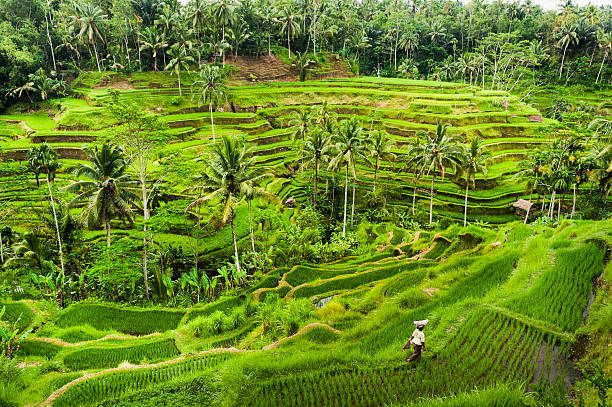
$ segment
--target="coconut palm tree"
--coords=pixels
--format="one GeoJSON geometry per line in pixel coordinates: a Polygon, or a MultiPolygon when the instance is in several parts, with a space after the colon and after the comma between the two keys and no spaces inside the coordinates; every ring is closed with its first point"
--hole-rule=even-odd
{"type": "Polygon", "coordinates": [[[106,22],[107,16],[102,9],[93,3],[85,2],[75,3],[77,14],[71,17],[76,24],[79,30],[77,36],[81,40],[85,39],[93,46],[98,70],[100,73],[101,70],[97,48],[97,38],[104,44],[104,39],[101,33],[101,29],[106,22]]]}
{"type": "Polygon", "coordinates": [[[213,142],[216,142],[214,126],[213,111],[218,105],[227,101],[229,93],[229,89],[225,83],[225,74],[220,70],[218,66],[208,65],[204,65],[199,74],[199,80],[195,81],[192,86],[192,89],[197,89],[198,99],[198,106],[205,104],[209,105],[213,142]]]}
{"type": "Polygon", "coordinates": [[[413,159],[425,170],[427,174],[432,176],[430,194],[430,214],[429,219],[430,225],[433,221],[433,205],[434,187],[436,175],[436,171],[440,172],[442,180],[444,179],[447,167],[453,170],[459,169],[462,154],[459,142],[459,136],[447,133],[449,126],[439,123],[438,121],[435,134],[426,133],[424,142],[415,148],[415,154],[413,159]]]}
{"type": "MultiPolygon", "coordinates": [[[[215,20],[216,24],[222,26],[222,39],[225,40],[226,34],[226,27],[234,22],[236,18],[235,7],[231,1],[223,0],[218,0],[213,4],[211,9],[213,17],[215,20]]],[[[225,51],[223,48],[222,53],[223,67],[225,67],[225,51]]]]}
{"type": "Polygon", "coordinates": [[[194,60],[192,56],[190,56],[185,47],[181,46],[178,44],[174,44],[168,53],[172,58],[168,63],[164,70],[172,69],[178,78],[179,96],[182,96],[181,85],[181,71],[184,70],[189,71],[190,64],[194,63],[194,60]]]}
{"type": "Polygon", "coordinates": [[[376,194],[376,190],[377,172],[379,168],[379,164],[380,160],[393,160],[395,157],[391,150],[395,147],[395,142],[383,131],[375,131],[366,139],[369,156],[374,159],[374,172],[373,193],[376,194]]]}
{"type": "MultiPolygon", "coordinates": [[[[288,124],[291,129],[291,137],[294,144],[299,140],[300,144],[298,148],[303,149],[306,136],[312,121],[311,115],[310,111],[304,108],[300,108],[300,109],[294,112],[293,113],[288,123],[288,124]]],[[[303,174],[304,159],[305,158],[301,157],[301,170],[303,174]]]]}
{"type": "Polygon", "coordinates": [[[58,160],[56,152],[46,143],[43,143],[39,148],[34,147],[36,152],[37,160],[40,164],[41,171],[46,173],[46,179],[50,201],[51,203],[53,216],[57,235],[62,275],[64,272],[64,266],[62,242],[56,209],[50,182],[55,178],[56,171],[60,168],[61,164],[58,160]]]}
{"type": "Polygon", "coordinates": [[[84,177],[89,180],[78,180],[66,187],[67,191],[79,194],[68,205],[72,207],[87,199],[87,203],[83,211],[82,217],[90,227],[99,223],[103,224],[106,232],[107,247],[111,246],[111,220],[116,217],[122,217],[132,221],[132,212],[130,204],[136,201],[137,197],[134,192],[135,184],[125,172],[129,164],[120,147],[104,144],[101,148],[95,147],[84,148],[91,162],[90,164],[82,164],[75,172],[75,177],[84,177]]]}
{"type": "Polygon", "coordinates": [[[298,16],[288,7],[284,7],[286,8],[281,9],[278,16],[278,19],[281,23],[281,33],[286,33],[287,37],[288,51],[288,57],[291,58],[291,39],[300,33],[301,28],[298,20],[298,16]]]}
{"type": "Polygon", "coordinates": [[[329,122],[333,121],[335,119],[335,115],[331,108],[329,103],[326,98],[322,103],[317,105],[313,105],[311,108],[316,122],[320,124],[323,130],[325,131],[329,122]]]}
{"type": "Polygon", "coordinates": [[[21,241],[15,244],[13,251],[14,255],[7,260],[7,264],[15,264],[33,266],[37,267],[41,272],[45,271],[45,265],[50,256],[50,252],[47,243],[36,232],[26,232],[23,236],[21,241]]]}
{"type": "Polygon", "coordinates": [[[309,135],[304,144],[304,156],[305,164],[314,163],[315,170],[314,181],[314,194],[313,205],[316,210],[318,187],[319,164],[326,159],[331,150],[330,138],[328,134],[317,128],[309,133],[309,135]]]}
{"type": "MultiPolygon", "coordinates": [[[[332,135],[332,141],[335,152],[335,157],[331,159],[329,167],[333,169],[339,168],[343,163],[345,166],[345,188],[343,223],[343,237],[347,236],[346,235],[347,207],[348,199],[348,184],[349,170],[352,174],[353,179],[356,179],[355,165],[358,158],[362,158],[367,161],[363,132],[361,123],[354,117],[349,120],[342,121],[337,133],[332,135]]],[[[351,211],[354,212],[354,198],[351,211]]]]}
{"type": "Polygon", "coordinates": [[[473,189],[475,188],[475,180],[476,174],[481,173],[486,177],[487,171],[487,162],[490,157],[490,153],[483,147],[483,143],[476,137],[465,150],[465,153],[460,162],[460,167],[465,177],[466,185],[464,212],[464,227],[467,226],[468,190],[471,182],[473,189]]]}
{"type": "Polygon", "coordinates": [[[234,51],[234,55],[237,59],[238,55],[239,46],[243,43],[250,38],[250,34],[248,24],[243,21],[241,23],[237,23],[230,27],[227,33],[227,38],[229,43],[233,45],[234,51]]]}
{"type": "MultiPolygon", "coordinates": [[[[265,188],[260,187],[255,183],[261,182],[264,177],[258,177],[254,180],[248,181],[244,183],[242,193],[247,203],[248,209],[248,217],[252,251],[256,252],[255,245],[252,211],[252,203],[255,198],[270,203],[274,203],[280,206],[281,202],[280,199],[275,195],[265,190],[265,188]]],[[[266,174],[265,177],[272,177],[272,174],[266,174]]]]}
{"type": "Polygon", "coordinates": [[[598,83],[600,78],[603,67],[607,57],[612,51],[612,32],[607,33],[599,32],[598,35],[598,39],[597,39],[599,47],[603,49],[604,53],[595,83],[598,83]]]}
{"type": "Polygon", "coordinates": [[[566,23],[561,29],[557,35],[558,39],[556,44],[558,48],[563,48],[563,53],[561,62],[559,70],[559,78],[561,78],[566,54],[568,47],[569,47],[575,44],[578,45],[579,39],[575,28],[571,23],[566,23]]]}
{"type": "Polygon", "coordinates": [[[221,221],[225,224],[230,223],[234,250],[236,269],[240,270],[239,258],[234,225],[235,215],[234,209],[241,198],[254,189],[262,180],[271,176],[270,174],[257,174],[254,168],[255,162],[250,150],[242,140],[234,136],[223,136],[221,144],[211,144],[205,171],[200,178],[202,184],[197,188],[208,193],[189,204],[185,211],[186,212],[197,206],[212,201],[221,199],[223,206],[223,216],[221,221]]]}
{"type": "Polygon", "coordinates": [[[143,31],[139,33],[141,48],[141,50],[145,50],[150,49],[153,60],[153,68],[156,73],[158,71],[158,67],[157,58],[158,54],[168,47],[168,43],[164,39],[162,34],[158,32],[156,26],[152,26],[144,29],[143,31]]]}
{"type": "Polygon", "coordinates": [[[306,53],[302,53],[296,52],[296,55],[293,60],[292,66],[296,69],[298,73],[298,77],[301,82],[305,81],[308,74],[312,69],[313,65],[315,62],[311,59],[310,59],[306,53]]]}

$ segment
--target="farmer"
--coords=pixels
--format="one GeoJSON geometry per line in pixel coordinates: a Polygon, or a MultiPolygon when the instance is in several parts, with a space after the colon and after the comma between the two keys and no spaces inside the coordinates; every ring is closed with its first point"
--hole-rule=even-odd
{"type": "Polygon", "coordinates": [[[425,351],[427,350],[425,346],[425,336],[423,332],[424,327],[426,323],[421,323],[424,321],[415,321],[419,323],[414,331],[411,337],[404,347],[404,349],[409,349],[411,344],[414,345],[414,352],[407,360],[408,363],[412,362],[420,358],[422,350],[425,351]]]}

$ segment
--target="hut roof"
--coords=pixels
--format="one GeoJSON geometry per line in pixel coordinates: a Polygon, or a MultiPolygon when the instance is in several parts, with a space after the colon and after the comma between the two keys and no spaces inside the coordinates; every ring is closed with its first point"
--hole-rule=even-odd
{"type": "Polygon", "coordinates": [[[526,211],[530,209],[530,208],[533,204],[532,202],[527,200],[521,199],[520,198],[517,202],[513,203],[513,207],[515,207],[526,211]]]}

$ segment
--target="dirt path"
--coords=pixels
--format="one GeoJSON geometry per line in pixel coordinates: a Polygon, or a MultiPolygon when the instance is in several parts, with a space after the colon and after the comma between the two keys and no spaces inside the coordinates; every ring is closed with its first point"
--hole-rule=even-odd
{"type": "Polygon", "coordinates": [[[296,333],[288,337],[279,340],[267,346],[263,347],[263,350],[275,349],[283,343],[305,334],[311,330],[316,327],[320,327],[329,330],[334,333],[338,334],[342,334],[342,331],[336,329],[326,324],[317,322],[309,324],[296,333]]]}
{"type": "Polygon", "coordinates": [[[38,341],[50,343],[58,345],[64,347],[77,347],[98,342],[100,342],[111,339],[123,340],[138,339],[153,337],[157,336],[161,336],[161,333],[154,333],[143,336],[134,337],[132,336],[124,336],[116,334],[110,334],[98,339],[88,341],[84,341],[76,343],[69,343],[57,338],[37,337],[29,338],[26,340],[34,341],[38,341]]]}
{"type": "Polygon", "coordinates": [[[155,368],[164,366],[183,361],[189,358],[200,357],[209,354],[225,352],[234,353],[243,353],[252,352],[254,351],[240,350],[233,348],[217,348],[190,355],[186,355],[173,359],[153,364],[133,365],[108,369],[93,373],[87,374],[72,381],[66,384],[51,394],[40,406],[49,406],[60,396],[72,387],[86,380],[111,373],[142,369],[155,368]]]}

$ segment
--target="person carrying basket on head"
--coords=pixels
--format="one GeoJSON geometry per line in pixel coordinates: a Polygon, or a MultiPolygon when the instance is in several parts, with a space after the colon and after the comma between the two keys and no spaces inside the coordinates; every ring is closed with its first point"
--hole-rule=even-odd
{"type": "Polygon", "coordinates": [[[407,360],[408,364],[420,358],[422,351],[426,351],[425,340],[425,336],[423,332],[424,327],[430,320],[423,320],[421,321],[413,321],[416,328],[412,334],[409,340],[406,344],[403,349],[409,349],[412,344],[414,347],[414,352],[407,360]]]}

